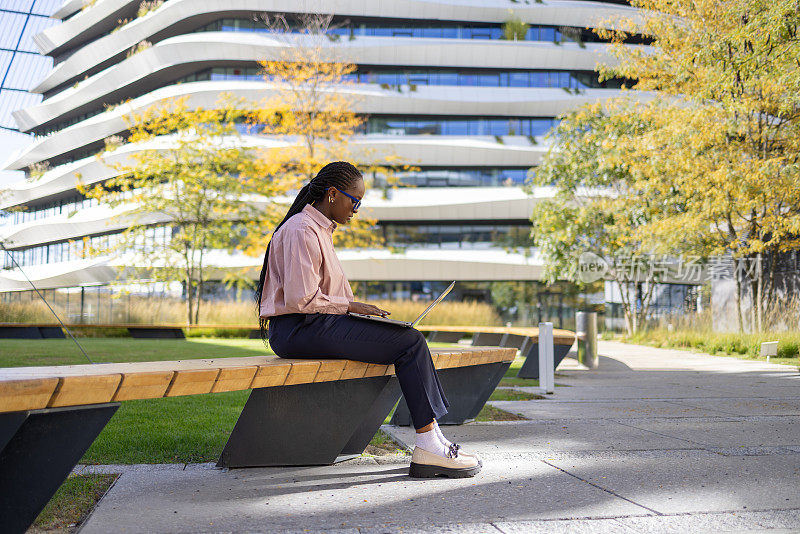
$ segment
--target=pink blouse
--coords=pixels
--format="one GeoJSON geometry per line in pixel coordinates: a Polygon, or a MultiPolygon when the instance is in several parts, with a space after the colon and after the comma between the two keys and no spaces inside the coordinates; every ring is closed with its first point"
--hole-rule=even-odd
{"type": "Polygon", "coordinates": [[[332,235],[337,225],[309,203],[298,213],[288,219],[272,237],[266,275],[260,305],[260,316],[265,318],[273,316],[294,313],[309,313],[346,314],[350,302],[354,300],[353,293],[333,247],[332,235]]]}

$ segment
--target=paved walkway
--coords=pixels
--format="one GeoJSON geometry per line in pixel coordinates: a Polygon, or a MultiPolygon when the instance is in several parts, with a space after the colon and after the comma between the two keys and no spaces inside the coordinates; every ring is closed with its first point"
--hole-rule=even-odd
{"type": "MultiPolygon", "coordinates": [[[[447,435],[484,456],[484,470],[476,478],[463,480],[415,480],[407,477],[407,457],[362,458],[328,467],[255,469],[224,471],[207,464],[183,466],[99,466],[90,470],[124,473],[81,530],[81,534],[115,532],[333,532],[337,533],[480,532],[637,532],[768,531],[800,532],[800,375],[797,368],[608,342],[600,342],[601,368],[592,372],[582,368],[570,358],[558,368],[556,393],[545,400],[492,403],[503,409],[522,414],[531,420],[518,422],[475,423],[444,429],[447,435]]],[[[412,444],[412,431],[385,427],[399,440],[412,444]]]]}

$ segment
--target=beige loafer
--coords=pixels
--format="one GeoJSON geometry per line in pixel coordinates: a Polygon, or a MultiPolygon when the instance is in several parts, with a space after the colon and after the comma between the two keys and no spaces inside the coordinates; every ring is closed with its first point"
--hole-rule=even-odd
{"type": "Polygon", "coordinates": [[[415,446],[412,457],[409,473],[410,477],[421,478],[430,478],[441,476],[452,478],[464,478],[471,477],[478,473],[481,469],[477,459],[473,457],[460,454],[456,451],[452,452],[450,457],[443,457],[415,446]]]}
{"type": "Polygon", "coordinates": [[[475,458],[477,461],[479,466],[482,467],[482,461],[480,457],[476,454],[467,452],[462,449],[460,445],[451,442],[451,449],[454,447],[458,454],[458,455],[475,458]]]}

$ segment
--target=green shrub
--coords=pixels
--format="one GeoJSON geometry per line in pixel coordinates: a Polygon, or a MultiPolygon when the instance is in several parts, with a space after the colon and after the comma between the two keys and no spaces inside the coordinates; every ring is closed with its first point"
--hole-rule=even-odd
{"type": "Polygon", "coordinates": [[[741,356],[756,359],[760,358],[761,343],[769,341],[779,341],[777,358],[797,358],[800,354],[800,332],[794,331],[752,334],[744,333],[717,333],[706,329],[694,330],[689,328],[670,332],[663,328],[657,328],[640,332],[632,336],[622,337],[623,341],[661,347],[668,347],[694,350],[711,354],[721,354],[741,356]]]}
{"type": "Polygon", "coordinates": [[[800,356],[800,341],[788,341],[783,343],[779,343],[778,348],[778,357],[783,358],[794,358],[800,356]]]}
{"type": "Polygon", "coordinates": [[[251,329],[230,328],[187,328],[183,330],[187,338],[248,338],[251,331],[251,329]]]}

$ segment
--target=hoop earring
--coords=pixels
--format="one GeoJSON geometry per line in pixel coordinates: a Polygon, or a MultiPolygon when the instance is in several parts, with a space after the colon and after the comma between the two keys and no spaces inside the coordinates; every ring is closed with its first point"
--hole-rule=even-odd
{"type": "Polygon", "coordinates": [[[329,202],[331,203],[335,202],[334,201],[333,197],[329,197],[329,202]]]}

